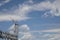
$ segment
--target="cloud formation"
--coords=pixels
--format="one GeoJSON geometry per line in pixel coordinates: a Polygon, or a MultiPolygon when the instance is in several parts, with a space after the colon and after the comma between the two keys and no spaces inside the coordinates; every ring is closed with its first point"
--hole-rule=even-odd
{"type": "Polygon", "coordinates": [[[60,29],[51,29],[49,30],[43,30],[40,32],[60,32],[60,29]]]}
{"type": "MultiPolygon", "coordinates": [[[[29,33],[30,29],[27,24],[24,24],[20,26],[18,30],[19,30],[19,39],[17,40],[30,40],[32,37],[31,33],[30,32],[29,33]]],[[[13,25],[7,30],[11,30],[8,32],[14,34],[16,34],[12,32],[14,32],[14,29],[15,25],[13,25]]]]}
{"type": "Polygon", "coordinates": [[[47,17],[48,16],[60,16],[60,7],[59,3],[60,5],[60,0],[54,0],[52,3],[52,0],[49,0],[43,1],[39,3],[33,4],[35,2],[33,0],[29,0],[33,3],[30,4],[32,5],[26,4],[31,7],[30,10],[31,12],[32,10],[39,11],[47,11],[42,15],[47,17]]]}
{"type": "Polygon", "coordinates": [[[19,38],[20,40],[30,40],[32,37],[31,33],[29,32],[30,31],[30,29],[27,24],[24,24],[19,27],[19,29],[20,31],[19,31],[19,38]],[[21,35],[22,35],[22,36],[21,35]],[[21,36],[21,37],[20,37],[21,36]]]}
{"type": "MultiPolygon", "coordinates": [[[[59,40],[60,38],[59,34],[60,36],[60,29],[52,29],[46,30],[42,30],[38,31],[40,30],[34,31],[32,29],[32,32],[27,24],[26,24],[24,24],[20,26],[19,29],[19,40],[41,40],[39,39],[44,40],[59,40]]],[[[10,29],[15,29],[13,28],[14,26],[13,24],[10,29]]]]}
{"type": "MultiPolygon", "coordinates": [[[[0,21],[7,21],[5,20],[10,21],[11,21],[11,19],[18,21],[29,19],[31,18],[27,17],[27,14],[29,13],[27,13],[30,8],[31,7],[29,7],[25,5],[20,5],[19,7],[14,9],[14,10],[9,11],[6,9],[7,10],[3,9],[7,12],[2,11],[4,12],[0,12],[1,13],[0,17],[0,21]]],[[[13,9],[13,8],[12,7],[12,9],[13,9]]]]}
{"type": "MultiPolygon", "coordinates": [[[[50,2],[50,0],[47,1],[43,1],[44,2],[36,3],[36,4],[33,4],[34,2],[32,0],[29,0],[29,1],[31,5],[28,4],[24,4],[24,3],[22,5],[19,4],[19,7],[14,9],[13,11],[10,11],[8,13],[0,15],[0,21],[5,21],[8,20],[11,21],[11,19],[22,21],[21,20],[27,20],[27,19],[30,19],[29,17],[27,17],[28,13],[31,11],[34,10],[34,11],[46,11],[45,13],[43,14],[43,17],[48,17],[48,16],[60,16],[60,5],[59,4],[60,4],[60,0],[56,0],[52,3],[50,2]],[[47,10],[47,11],[46,10],[47,10]],[[10,14],[9,13],[10,13],[10,14]]],[[[50,29],[50,30],[43,30],[41,31],[41,30],[39,31],[37,30],[37,31],[30,31],[30,29],[27,24],[25,24],[20,26],[20,32],[19,32],[19,40],[33,40],[34,39],[34,40],[40,40],[41,39],[41,40],[59,40],[60,39],[60,36],[59,36],[60,35],[60,29],[50,29]],[[34,35],[36,33],[36,35],[34,35]],[[39,33],[39,35],[37,33],[39,33]],[[50,34],[51,32],[52,34],[50,34]],[[50,32],[48,33],[48,32],[50,32]],[[45,34],[44,34],[45,33],[45,34]]],[[[3,4],[0,4],[1,7],[4,4],[10,1],[7,0],[3,4]]],[[[11,27],[10,29],[13,29],[14,27],[11,27]]],[[[3,12],[4,13],[4,12],[3,12]]],[[[12,32],[12,31],[11,31],[12,32]]]]}
{"type": "Polygon", "coordinates": [[[23,26],[22,24],[20,28],[19,28],[21,32],[27,32],[31,29],[27,26],[29,25],[24,24],[23,26]]]}
{"type": "MultiPolygon", "coordinates": [[[[34,4],[34,1],[30,0],[25,3],[22,4],[19,4],[19,7],[15,8],[13,11],[10,11],[8,12],[7,15],[4,14],[0,18],[2,18],[2,20],[11,20],[8,18],[9,15],[11,16],[11,18],[13,18],[14,20],[17,19],[17,20],[26,20],[26,19],[31,19],[29,17],[27,17],[27,14],[33,10],[35,10],[35,11],[46,11],[46,12],[42,15],[42,17],[48,17],[48,16],[60,16],[60,5],[59,5],[60,2],[59,2],[60,0],[56,0],[55,1],[51,3],[51,1],[48,0],[47,1],[43,1],[39,3],[34,4]],[[5,18],[3,18],[5,15],[6,19],[5,18]],[[30,2],[30,4],[27,3],[30,2]],[[33,2],[31,3],[31,2],[33,2]],[[30,4],[32,4],[30,5],[30,4]],[[48,10],[50,10],[48,11],[48,10]],[[8,13],[10,13],[8,14],[8,13]],[[13,13],[11,14],[11,13],[13,13]],[[14,14],[12,15],[12,14],[14,14]],[[46,10],[47,10],[47,11],[46,10]],[[10,15],[11,14],[11,15],[10,15]],[[16,16],[16,17],[15,17],[16,16]]],[[[5,2],[10,2],[6,0],[5,2]]]]}
{"type": "Polygon", "coordinates": [[[29,10],[25,12],[28,12],[33,10],[38,11],[46,11],[43,15],[44,17],[53,16],[51,17],[56,16],[60,16],[60,7],[59,9],[60,5],[59,6],[60,2],[59,2],[60,0],[55,0],[52,2],[52,0],[51,1],[49,0],[43,1],[39,3],[34,4],[34,1],[33,0],[29,0],[29,2],[33,2],[29,4],[31,4],[30,6],[28,3],[23,5],[28,5],[26,7],[30,9],[29,10]],[[29,7],[30,7],[31,8],[29,8],[29,7]]]}
{"type": "Polygon", "coordinates": [[[9,21],[7,20],[12,21],[12,19],[15,20],[19,21],[27,19],[30,19],[27,17],[21,17],[17,15],[1,15],[0,17],[0,21],[9,21]]]}
{"type": "Polygon", "coordinates": [[[39,30],[35,31],[30,31],[30,29],[26,24],[23,25],[19,27],[23,29],[21,29],[20,30],[24,29],[22,30],[24,31],[20,31],[20,33],[19,33],[21,37],[20,37],[19,36],[20,40],[41,40],[39,39],[44,40],[59,40],[60,38],[59,34],[60,36],[60,29],[55,29],[43,30],[37,31],[39,30]],[[25,31],[26,29],[27,31],[25,31]],[[21,36],[21,35],[22,35],[23,36],[21,36]],[[29,29],[29,30],[28,30],[28,29],[29,29]]]}
{"type": "Polygon", "coordinates": [[[12,0],[2,0],[0,4],[0,6],[1,6],[11,1],[12,0]]]}

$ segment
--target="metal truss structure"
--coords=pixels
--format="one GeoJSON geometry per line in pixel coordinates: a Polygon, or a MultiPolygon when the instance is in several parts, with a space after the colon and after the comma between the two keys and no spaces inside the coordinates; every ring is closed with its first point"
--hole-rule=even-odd
{"type": "Polygon", "coordinates": [[[1,39],[10,40],[18,40],[18,37],[15,35],[13,35],[9,33],[0,31],[0,37],[1,39]]]}

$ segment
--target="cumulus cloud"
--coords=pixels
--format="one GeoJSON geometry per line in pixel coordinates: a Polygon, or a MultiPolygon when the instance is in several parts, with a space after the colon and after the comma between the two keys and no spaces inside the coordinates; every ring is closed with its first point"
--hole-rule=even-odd
{"type": "Polygon", "coordinates": [[[27,24],[23,24],[25,25],[21,25],[19,29],[20,31],[19,32],[19,36],[22,35],[24,36],[20,37],[21,40],[29,40],[33,37],[32,36],[30,32],[29,33],[30,29],[27,24]]]}
{"type": "Polygon", "coordinates": [[[19,28],[21,30],[19,31],[26,32],[27,32],[31,29],[28,27],[29,26],[25,24],[23,25],[19,28]]]}
{"type": "MultiPolygon", "coordinates": [[[[19,34],[18,32],[19,37],[18,40],[30,40],[32,38],[32,34],[28,31],[30,31],[30,29],[27,24],[24,24],[20,26],[18,30],[19,30],[19,34]]],[[[13,25],[8,29],[9,31],[9,33],[15,34],[14,31],[14,29],[15,25],[13,25]]]]}
{"type": "Polygon", "coordinates": [[[24,30],[19,32],[19,33],[21,37],[20,36],[20,40],[41,40],[39,39],[44,40],[59,40],[60,38],[59,34],[60,36],[60,29],[52,29],[46,30],[42,30],[38,31],[40,30],[34,31],[28,31],[31,29],[25,24],[20,27],[21,29],[19,30],[23,29],[24,30]],[[25,30],[26,30],[26,31],[25,32],[25,30]],[[50,35],[50,33],[51,33],[51,34],[50,35]],[[21,36],[22,35],[24,36],[21,36]]]}
{"type": "MultiPolygon", "coordinates": [[[[60,36],[60,29],[52,29],[46,30],[42,30],[38,31],[40,30],[34,31],[32,30],[31,32],[30,29],[28,25],[26,24],[24,24],[20,26],[19,29],[19,40],[41,40],[39,39],[44,40],[59,40],[60,38],[59,34],[60,36]]],[[[12,27],[9,29],[15,29],[13,28],[14,26],[13,24],[12,27]]]]}

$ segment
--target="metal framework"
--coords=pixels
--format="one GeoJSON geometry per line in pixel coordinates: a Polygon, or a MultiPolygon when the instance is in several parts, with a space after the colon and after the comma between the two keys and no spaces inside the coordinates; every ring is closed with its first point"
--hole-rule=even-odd
{"type": "Polygon", "coordinates": [[[10,40],[18,40],[18,37],[15,35],[13,35],[9,33],[0,31],[0,37],[1,39],[10,40]]]}
{"type": "Polygon", "coordinates": [[[14,31],[13,29],[14,34],[12,34],[8,32],[6,32],[0,31],[0,38],[3,40],[3,39],[8,40],[18,40],[18,24],[16,24],[16,21],[12,20],[14,23],[14,31]]]}

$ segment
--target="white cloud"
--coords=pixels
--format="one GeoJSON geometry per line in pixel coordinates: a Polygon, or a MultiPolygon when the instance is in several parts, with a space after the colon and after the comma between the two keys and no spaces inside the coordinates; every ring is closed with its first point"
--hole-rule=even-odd
{"type": "Polygon", "coordinates": [[[20,37],[21,40],[30,40],[32,38],[32,34],[28,31],[30,31],[30,29],[27,24],[23,24],[25,25],[21,25],[19,29],[19,36],[22,35],[24,36],[20,37]]]}
{"type": "Polygon", "coordinates": [[[28,0],[29,3],[32,4],[34,3],[33,0],[28,0]]]}
{"type": "Polygon", "coordinates": [[[19,5],[19,6],[16,12],[18,13],[16,14],[23,14],[19,16],[26,15],[28,13],[31,8],[29,5],[22,4],[24,5],[19,5]]]}
{"type": "Polygon", "coordinates": [[[11,0],[5,0],[5,3],[9,2],[11,0]]]}
{"type": "MultiPolygon", "coordinates": [[[[47,15],[43,15],[45,16],[49,15],[47,16],[51,15],[49,16],[60,16],[60,7],[59,3],[60,5],[60,0],[55,0],[54,2],[47,5],[45,4],[43,5],[46,5],[46,8],[49,9],[51,10],[45,13],[47,15]],[[48,7],[49,7],[50,8],[48,8],[48,7]]],[[[46,3],[48,3],[47,1],[46,3]]]]}
{"type": "Polygon", "coordinates": [[[12,0],[5,0],[1,2],[0,5],[1,6],[11,1],[12,0]]]}
{"type": "MultiPolygon", "coordinates": [[[[21,25],[18,30],[19,30],[19,39],[18,40],[30,40],[32,38],[32,34],[29,32],[30,29],[27,24],[23,24],[23,25],[21,25]],[[21,35],[22,35],[22,36],[21,35]],[[21,36],[21,37],[20,36],[21,36]]],[[[15,25],[13,25],[9,28],[10,31],[9,31],[10,33],[15,34],[13,32],[14,31],[14,27],[15,25]]]]}
{"type": "MultiPolygon", "coordinates": [[[[46,11],[46,13],[44,13],[44,16],[48,17],[47,16],[60,16],[60,5],[59,4],[60,4],[60,0],[54,0],[54,2],[51,2],[52,0],[50,1],[50,0],[47,0],[39,3],[33,4],[31,5],[31,12],[32,10],[36,10],[36,11],[46,11]],[[50,10],[50,11],[46,11],[46,10],[50,10]],[[46,14],[46,15],[45,15],[46,14]]],[[[29,0],[33,2],[32,0],[29,0]]]]}
{"type": "MultiPolygon", "coordinates": [[[[29,30],[25,31],[20,31],[19,34],[22,35],[20,34],[24,35],[19,38],[22,40],[41,40],[39,39],[44,40],[59,40],[60,38],[59,34],[60,36],[60,29],[50,29],[48,30],[42,30],[38,31],[40,30],[34,31],[27,31],[29,30]],[[38,35],[38,33],[39,33],[39,34],[38,35]],[[50,33],[51,33],[51,34],[50,35],[50,33]]],[[[25,25],[26,27],[25,28],[23,24],[20,28],[22,28],[19,30],[24,29],[24,30],[28,29],[30,30],[31,29],[27,26],[26,25],[26,24],[25,25]]]]}
{"type": "MultiPolygon", "coordinates": [[[[19,8],[13,11],[13,12],[11,12],[11,13],[13,13],[13,15],[11,14],[4,15],[4,14],[0,15],[0,21],[11,20],[11,18],[15,20],[25,20],[25,19],[29,19],[29,17],[27,17],[27,13],[33,10],[37,10],[37,11],[44,11],[48,9],[51,9],[50,13],[51,12],[51,14],[52,16],[60,16],[60,13],[59,13],[58,14],[56,13],[56,7],[58,9],[59,12],[60,8],[59,8],[60,6],[59,6],[59,2],[58,1],[60,1],[58,0],[58,1],[56,0],[55,3],[51,3],[48,0],[47,2],[42,2],[37,4],[33,4],[33,5],[27,5],[27,4],[20,5],[19,8]],[[57,5],[58,4],[58,5],[57,5]]],[[[57,33],[57,32],[60,32],[60,29],[50,29],[50,30],[42,30],[42,31],[30,31],[30,29],[27,24],[24,24],[24,25],[20,26],[20,32],[19,32],[20,34],[19,35],[20,36],[21,34],[23,35],[21,38],[19,38],[19,40],[30,40],[31,38],[34,39],[34,36],[35,36],[35,39],[38,40],[38,37],[36,37],[36,35],[33,35],[31,34],[32,32],[34,33],[34,32],[56,32],[57,33]]],[[[59,39],[60,38],[60,36],[59,36],[60,34],[53,34],[52,36],[51,34],[45,34],[43,36],[38,35],[40,40],[40,37],[44,38],[44,37],[47,38],[48,35],[50,37],[49,40],[55,40],[55,39],[59,39]]],[[[43,14],[49,16],[49,15],[47,15],[47,13],[43,14]]],[[[14,27],[11,27],[11,29],[14,27]]],[[[8,2],[8,1],[5,1],[8,2]]],[[[9,13],[10,13],[10,12],[9,13]]],[[[49,13],[49,12],[48,13],[49,13]]]]}
{"type": "MultiPolygon", "coordinates": [[[[39,30],[35,31],[30,31],[30,29],[28,25],[26,24],[24,24],[20,26],[19,29],[19,40],[41,40],[39,39],[44,40],[59,40],[60,38],[59,34],[60,36],[60,29],[55,29],[43,30],[37,31],[39,30]],[[22,31],[21,32],[21,30],[22,30],[22,31]]],[[[13,28],[13,27],[12,26],[12,28],[13,28]]]]}
{"type": "Polygon", "coordinates": [[[44,30],[42,31],[40,30],[40,31],[33,31],[33,34],[36,33],[36,35],[33,35],[36,39],[35,40],[39,39],[38,40],[60,40],[60,36],[59,35],[60,35],[60,29],[50,29],[50,30],[44,30]],[[37,33],[41,33],[41,34],[37,34],[37,33]],[[36,36],[37,35],[37,36],[36,36]]]}
{"type": "MultiPolygon", "coordinates": [[[[47,17],[47,16],[60,16],[60,12],[59,11],[60,11],[60,5],[59,5],[60,4],[60,0],[54,0],[54,2],[53,3],[50,2],[50,0],[42,1],[44,2],[36,3],[36,4],[29,5],[27,4],[28,5],[27,8],[30,7],[30,9],[28,11],[36,10],[36,11],[46,11],[46,13],[45,12],[43,16],[46,16],[47,17]],[[46,10],[50,10],[50,11],[46,11],[46,10]],[[46,14],[46,15],[45,15],[46,14]]],[[[33,2],[32,0],[28,0],[33,2]]]]}
{"type": "Polygon", "coordinates": [[[40,32],[60,32],[60,29],[51,29],[49,30],[43,30],[40,32]]]}
{"type": "Polygon", "coordinates": [[[28,13],[30,9],[30,7],[28,5],[24,5],[24,4],[23,5],[19,5],[20,6],[14,9],[14,8],[12,8],[13,10],[8,11],[7,9],[4,9],[5,11],[2,12],[0,12],[2,14],[0,15],[0,21],[6,21],[6,20],[10,20],[11,21],[11,19],[17,20],[16,21],[27,20],[27,19],[30,19],[30,17],[27,17],[28,13]],[[5,12],[5,11],[7,11],[5,12]]]}
{"type": "Polygon", "coordinates": [[[0,21],[5,21],[10,20],[11,22],[12,18],[14,20],[22,21],[20,20],[30,19],[27,17],[21,17],[18,15],[0,15],[0,21]]]}
{"type": "MultiPolygon", "coordinates": [[[[26,20],[26,19],[29,19],[29,17],[27,17],[27,15],[30,11],[32,11],[32,10],[36,10],[36,11],[45,11],[45,10],[49,10],[49,9],[52,11],[49,11],[48,12],[46,11],[46,13],[45,12],[43,16],[49,17],[48,16],[60,16],[60,12],[59,12],[60,10],[59,0],[57,0],[55,2],[52,3],[50,1],[44,1],[36,4],[28,5],[28,4],[22,4],[22,5],[19,5],[19,7],[13,10],[14,10],[7,13],[8,15],[6,15],[5,17],[7,17],[7,18],[3,18],[4,16],[3,14],[0,18],[1,18],[0,20],[3,19],[3,20],[8,20],[9,19],[10,20],[8,17],[8,15],[10,15],[10,13],[13,19],[17,19],[17,20],[26,20]],[[14,16],[14,15],[17,15],[17,16],[14,16]],[[12,15],[12,14],[14,14],[12,15]],[[9,14],[8,14],[9,13],[9,14]],[[12,13],[12,14],[11,13],[12,13]],[[2,17],[3,16],[3,17],[2,17]],[[19,17],[20,16],[20,17],[19,17]],[[1,17],[2,17],[2,18],[1,17]]],[[[29,0],[32,1],[32,0],[29,0]]]]}
{"type": "Polygon", "coordinates": [[[55,1],[51,3],[52,0],[50,1],[51,0],[47,0],[33,5],[31,6],[32,10],[41,11],[46,11],[45,14],[44,12],[44,16],[48,17],[49,16],[60,16],[60,0],[53,0],[55,1]],[[49,10],[51,11],[47,11],[45,10],[49,10]]]}
{"type": "Polygon", "coordinates": [[[60,32],[60,29],[46,29],[48,30],[43,30],[31,31],[29,32],[56,32],[54,33],[59,32],[60,32]]]}
{"type": "Polygon", "coordinates": [[[51,4],[48,0],[48,2],[42,2],[34,5],[33,8],[35,10],[41,11],[42,10],[43,11],[47,9],[50,9],[51,8],[51,4]],[[48,7],[47,8],[47,6],[48,6],[48,7]]]}
{"type": "Polygon", "coordinates": [[[25,25],[20,26],[20,28],[19,28],[21,32],[29,32],[30,28],[29,29],[28,25],[24,24],[25,25]]]}
{"type": "MultiPolygon", "coordinates": [[[[46,40],[59,40],[60,38],[59,34],[60,36],[60,34],[56,33],[57,34],[50,34],[47,36],[44,37],[48,39],[46,40]]],[[[46,33],[45,35],[47,35],[46,33]]]]}
{"type": "MultiPolygon", "coordinates": [[[[29,19],[29,17],[27,17],[27,15],[29,12],[33,10],[36,10],[36,11],[45,11],[45,10],[50,10],[50,11],[46,11],[46,13],[43,14],[43,16],[49,17],[48,16],[60,16],[60,5],[59,5],[60,2],[59,2],[59,0],[54,1],[52,4],[50,1],[44,1],[36,4],[28,5],[28,4],[23,4],[18,6],[20,6],[12,11],[8,12],[7,14],[9,13],[9,14],[11,14],[11,15],[13,19],[17,19],[17,20],[25,20],[25,19],[29,19]],[[14,15],[18,15],[16,17],[14,15]],[[12,14],[11,14],[12,13],[12,14]],[[12,15],[13,14],[13,15],[12,15]],[[19,16],[20,16],[20,17],[19,16]]],[[[3,15],[0,18],[2,17],[3,20],[8,20],[8,19],[10,20],[7,16],[9,15],[6,15],[5,17],[7,17],[7,18],[3,18],[5,16],[3,15]],[[3,16],[3,17],[2,17],[3,16]]],[[[32,0],[28,0],[33,2],[32,0]]],[[[8,1],[6,0],[7,3],[8,1]]],[[[1,19],[0,20],[1,20],[1,19]]]]}
{"type": "Polygon", "coordinates": [[[60,36],[60,34],[56,33],[51,33],[53,34],[45,33],[47,34],[42,34],[44,35],[40,36],[41,38],[39,39],[48,40],[59,40],[60,38],[59,34],[60,36]]]}
{"type": "Polygon", "coordinates": [[[30,40],[32,36],[31,33],[25,33],[23,37],[22,36],[21,40],[30,40]]]}

